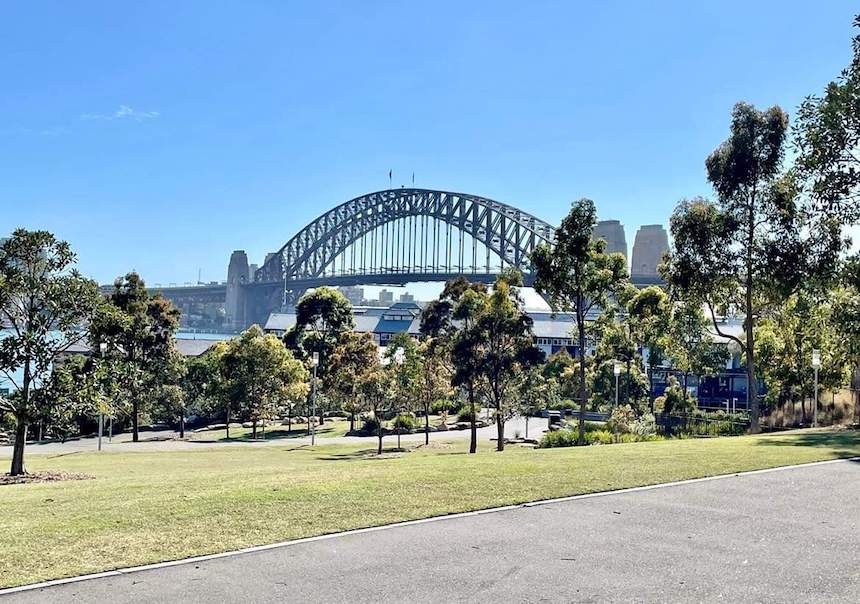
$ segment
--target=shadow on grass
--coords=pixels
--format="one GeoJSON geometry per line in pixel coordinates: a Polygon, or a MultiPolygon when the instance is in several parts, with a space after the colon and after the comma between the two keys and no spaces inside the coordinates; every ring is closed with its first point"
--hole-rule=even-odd
{"type": "MultiPolygon", "coordinates": [[[[224,435],[215,437],[207,438],[200,433],[196,433],[195,437],[187,442],[205,443],[224,442],[260,442],[272,440],[280,440],[300,438],[309,438],[310,434],[304,426],[303,428],[290,430],[284,429],[267,429],[263,438],[262,430],[258,430],[257,438],[253,438],[250,432],[228,438],[224,435]]],[[[335,432],[335,428],[324,425],[316,428],[316,437],[328,438],[329,433],[335,432]]]]}
{"type": "MultiPolygon", "coordinates": [[[[801,433],[778,433],[760,439],[755,443],[759,446],[828,448],[833,450],[836,456],[847,458],[860,456],[860,430],[843,430],[841,431],[807,432],[801,433]]],[[[860,462],[860,459],[852,461],[860,462]]]]}
{"type": "Polygon", "coordinates": [[[384,448],[381,455],[377,454],[377,447],[357,450],[343,453],[335,453],[317,456],[316,459],[323,461],[339,461],[362,460],[381,460],[401,457],[402,455],[411,451],[410,449],[400,448],[384,448]]]}

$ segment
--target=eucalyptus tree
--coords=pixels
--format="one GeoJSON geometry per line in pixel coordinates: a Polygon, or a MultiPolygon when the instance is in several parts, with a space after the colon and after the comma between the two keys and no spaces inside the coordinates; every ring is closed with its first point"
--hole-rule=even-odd
{"type": "Polygon", "coordinates": [[[470,427],[470,453],[475,453],[477,449],[476,403],[477,369],[474,364],[474,347],[477,343],[469,335],[468,330],[474,322],[475,317],[487,294],[487,287],[481,283],[473,283],[461,276],[447,282],[439,298],[429,304],[422,313],[420,330],[423,337],[432,337],[440,359],[448,359],[451,384],[462,389],[465,393],[471,410],[470,427]]]}
{"type": "Polygon", "coordinates": [[[308,372],[303,364],[294,358],[292,354],[276,336],[264,334],[258,326],[254,325],[239,336],[229,342],[220,361],[227,391],[231,399],[239,404],[243,416],[253,422],[252,436],[256,437],[258,423],[272,418],[282,398],[307,393],[308,372]]]}
{"type": "Polygon", "coordinates": [[[393,392],[394,386],[393,382],[394,378],[393,374],[382,365],[378,356],[375,356],[373,361],[361,375],[359,387],[362,399],[366,409],[372,414],[376,423],[376,429],[378,441],[377,455],[381,455],[383,451],[384,418],[397,408],[397,399],[393,392]]]}
{"type": "Polygon", "coordinates": [[[522,283],[520,272],[509,270],[500,275],[494,285],[492,293],[485,297],[483,306],[479,309],[469,330],[468,339],[475,343],[469,350],[476,356],[469,361],[474,363],[488,403],[494,410],[497,433],[497,451],[504,451],[504,428],[506,420],[519,411],[520,395],[519,387],[529,369],[543,362],[543,352],[534,345],[532,329],[533,321],[523,310],[523,304],[517,289],[522,283]]]}
{"type": "MultiPolygon", "coordinates": [[[[301,297],[296,307],[296,324],[284,336],[284,342],[294,355],[309,365],[313,353],[318,353],[317,377],[323,384],[328,377],[330,358],[335,349],[352,331],[354,324],[351,302],[340,292],[332,287],[319,287],[301,297]]],[[[324,423],[324,406],[319,405],[319,424],[324,423]]]]}
{"type": "Polygon", "coordinates": [[[329,369],[324,386],[330,397],[339,402],[341,408],[350,414],[350,431],[354,431],[356,413],[360,412],[361,407],[359,403],[361,382],[363,373],[377,361],[377,347],[373,340],[371,334],[362,334],[350,333],[336,346],[330,358],[329,369]]]}
{"type": "Polygon", "coordinates": [[[622,254],[607,254],[604,239],[593,240],[592,235],[597,220],[594,202],[586,198],[573,203],[570,211],[556,231],[553,246],[540,245],[532,255],[532,262],[536,271],[535,289],[545,297],[553,311],[573,313],[577,337],[579,418],[578,444],[585,444],[585,417],[589,395],[586,380],[587,358],[586,335],[593,311],[607,307],[611,302],[611,297],[620,293],[628,281],[626,262],[622,254]]]}
{"type": "Polygon", "coordinates": [[[0,371],[17,391],[16,397],[0,398],[0,411],[11,413],[16,425],[10,475],[24,474],[24,453],[29,423],[39,415],[38,403],[33,396],[33,390],[47,378],[57,357],[88,337],[86,329],[101,301],[96,282],[83,277],[74,267],[76,258],[69,245],[45,231],[30,231],[19,229],[0,245],[0,323],[5,324],[10,333],[0,340],[0,371]]]}
{"type": "Polygon", "coordinates": [[[642,289],[633,294],[626,305],[627,317],[633,339],[647,350],[647,363],[646,372],[649,390],[648,395],[650,410],[654,413],[653,398],[653,367],[658,366],[663,359],[664,351],[662,346],[663,338],[669,327],[670,311],[670,304],[668,296],[664,289],[656,286],[650,286],[642,289]]]}
{"type": "MultiPolygon", "coordinates": [[[[823,216],[834,218],[845,224],[856,223],[860,218],[860,114],[860,33],[853,37],[853,55],[850,63],[835,80],[828,83],[823,94],[808,96],[799,107],[794,127],[794,142],[798,151],[795,168],[814,207],[823,216]]],[[[860,15],[854,18],[854,27],[860,30],[860,15]]]]}
{"type": "Polygon", "coordinates": [[[418,362],[417,389],[419,401],[423,410],[425,422],[425,444],[429,444],[430,422],[430,416],[431,408],[434,402],[449,395],[451,391],[450,382],[450,366],[442,356],[445,351],[442,346],[438,346],[433,338],[429,337],[418,343],[418,362]]]}
{"type": "Polygon", "coordinates": [[[93,318],[90,330],[90,341],[94,350],[106,345],[105,358],[116,361],[121,374],[118,379],[128,394],[132,407],[131,411],[133,442],[139,441],[139,426],[140,414],[150,400],[148,396],[174,352],[174,335],[179,326],[180,311],[168,300],[159,294],[151,295],[146,288],[145,283],[137,273],[132,272],[114,282],[114,290],[108,299],[108,303],[101,305],[93,318]]]}

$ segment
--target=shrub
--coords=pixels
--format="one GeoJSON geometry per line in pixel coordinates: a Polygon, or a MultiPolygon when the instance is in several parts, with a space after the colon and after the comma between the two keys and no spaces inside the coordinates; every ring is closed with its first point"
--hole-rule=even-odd
{"type": "Polygon", "coordinates": [[[587,445],[600,444],[611,444],[614,442],[613,435],[610,431],[603,429],[605,430],[598,430],[585,433],[585,441],[587,445]]]}
{"type": "Polygon", "coordinates": [[[634,422],[631,426],[630,432],[639,437],[648,437],[656,435],[656,423],[655,416],[650,413],[645,413],[634,422]]]}
{"type": "Polygon", "coordinates": [[[463,422],[468,422],[472,421],[473,414],[470,408],[466,406],[463,406],[458,413],[458,421],[463,422]]]}
{"type": "Polygon", "coordinates": [[[361,431],[366,433],[375,434],[378,432],[379,424],[378,420],[375,417],[372,416],[365,418],[362,426],[361,431]]]}
{"type": "Polygon", "coordinates": [[[568,447],[575,446],[577,442],[577,432],[570,430],[564,429],[562,430],[545,432],[539,443],[539,448],[549,448],[568,447]]]}
{"type": "Polygon", "coordinates": [[[414,416],[410,414],[402,414],[397,416],[394,420],[393,424],[393,428],[397,429],[398,428],[402,431],[412,431],[415,427],[416,421],[414,416]]]}
{"type": "Polygon", "coordinates": [[[447,411],[450,414],[454,414],[460,411],[464,404],[463,401],[458,398],[452,399],[441,399],[432,403],[430,410],[431,414],[440,415],[447,411]]]}
{"type": "Polygon", "coordinates": [[[606,423],[606,429],[613,433],[620,434],[624,434],[632,432],[632,427],[637,421],[636,415],[631,406],[626,404],[626,405],[615,407],[612,411],[609,418],[606,423]]]}

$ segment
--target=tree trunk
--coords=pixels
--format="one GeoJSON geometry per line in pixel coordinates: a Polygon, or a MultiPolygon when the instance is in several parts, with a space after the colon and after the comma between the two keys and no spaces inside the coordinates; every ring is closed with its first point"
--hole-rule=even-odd
{"type": "Polygon", "coordinates": [[[429,421],[429,404],[425,404],[424,408],[425,414],[425,445],[429,445],[429,432],[430,434],[429,426],[430,428],[429,421]]]}
{"type": "Polygon", "coordinates": [[[497,424],[497,434],[498,438],[497,443],[497,451],[502,452],[504,449],[505,444],[504,437],[504,426],[505,422],[498,404],[496,408],[497,412],[496,422],[497,424]]]}
{"type": "Polygon", "coordinates": [[[652,415],[655,413],[655,409],[653,391],[653,370],[649,363],[647,373],[647,377],[649,386],[649,390],[648,397],[649,401],[650,411],[652,415]]]}
{"type": "Polygon", "coordinates": [[[21,475],[25,473],[24,464],[24,453],[27,434],[27,423],[20,418],[17,419],[14,445],[10,471],[11,476],[21,475]]]}
{"type": "MultiPolygon", "coordinates": [[[[686,404],[688,397],[688,375],[689,375],[687,371],[684,371],[683,378],[683,399],[686,404]]],[[[686,410],[686,406],[685,404],[685,408],[686,410]]]]}
{"type": "Polygon", "coordinates": [[[471,411],[470,426],[471,432],[469,453],[476,453],[477,450],[476,413],[474,395],[474,385],[470,383],[468,390],[469,402],[471,411]]]}
{"type": "Polygon", "coordinates": [[[132,427],[133,435],[132,442],[139,442],[139,402],[136,393],[133,395],[132,406],[132,427]]]}
{"type": "Polygon", "coordinates": [[[582,315],[582,295],[579,293],[577,307],[578,350],[579,362],[579,371],[580,405],[578,423],[578,445],[585,445],[585,417],[588,399],[586,387],[585,335],[585,327],[584,318],[582,315]]]}
{"type": "Polygon", "coordinates": [[[746,311],[745,323],[747,370],[747,408],[750,412],[750,432],[754,434],[760,432],[759,417],[759,406],[755,368],[754,339],[753,290],[753,261],[752,256],[755,239],[755,189],[753,189],[749,207],[746,270],[745,313],[746,311]]]}
{"type": "Polygon", "coordinates": [[[226,428],[226,439],[229,440],[230,438],[230,410],[229,403],[226,409],[226,420],[225,424],[226,428]]]}
{"type": "Polygon", "coordinates": [[[257,421],[255,418],[252,423],[252,439],[256,440],[257,436],[257,421]]]}
{"type": "Polygon", "coordinates": [[[350,417],[350,432],[353,432],[355,429],[355,412],[351,410],[350,417]]]}
{"type": "Polygon", "coordinates": [[[320,426],[324,424],[324,413],[321,409],[319,412],[319,421],[318,423],[320,426]]]}
{"type": "Polygon", "coordinates": [[[377,422],[378,448],[377,454],[381,455],[383,451],[383,430],[382,421],[378,413],[374,409],[374,416],[377,422]]]}
{"type": "Polygon", "coordinates": [[[183,412],[180,417],[180,439],[184,439],[185,433],[185,417],[183,412]]]}

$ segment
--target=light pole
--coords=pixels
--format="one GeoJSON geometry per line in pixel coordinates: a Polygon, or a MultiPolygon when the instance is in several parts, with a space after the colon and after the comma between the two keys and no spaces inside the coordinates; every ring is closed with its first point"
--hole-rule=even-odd
{"type": "Polygon", "coordinates": [[[818,349],[812,349],[812,366],[814,369],[815,380],[814,385],[814,397],[813,420],[813,427],[817,427],[818,401],[818,374],[821,363],[820,352],[818,349]]]}
{"type": "MultiPolygon", "coordinates": [[[[405,354],[403,347],[398,347],[394,353],[394,361],[398,365],[398,369],[403,366],[405,354]]],[[[398,405],[398,417],[396,418],[397,428],[397,449],[401,449],[400,426],[399,416],[401,412],[401,405],[398,405]]]]}
{"type": "Polygon", "coordinates": [[[312,397],[311,401],[312,405],[311,410],[311,418],[308,420],[311,425],[311,445],[314,446],[315,442],[315,429],[316,419],[315,404],[316,392],[317,370],[319,362],[319,353],[314,351],[312,356],[313,374],[312,397]]]}
{"type": "Polygon", "coordinates": [[[621,373],[622,369],[622,363],[616,359],[613,364],[613,371],[615,379],[615,407],[617,408],[619,404],[619,377],[621,373]]]}
{"type": "MultiPolygon", "coordinates": [[[[102,451],[102,440],[104,428],[104,416],[103,411],[100,407],[98,419],[98,451],[102,451]]],[[[100,357],[103,361],[108,347],[106,342],[101,342],[99,346],[100,357]]]]}

